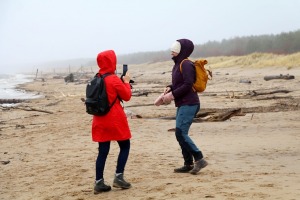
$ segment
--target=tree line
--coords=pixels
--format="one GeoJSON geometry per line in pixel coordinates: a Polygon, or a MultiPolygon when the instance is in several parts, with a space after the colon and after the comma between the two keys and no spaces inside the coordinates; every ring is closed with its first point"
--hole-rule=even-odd
{"type": "MultiPolygon", "coordinates": [[[[250,54],[256,52],[266,53],[283,54],[291,54],[300,51],[300,30],[296,30],[298,31],[285,32],[275,35],[246,36],[242,37],[236,37],[229,39],[224,39],[221,41],[210,41],[203,44],[195,45],[194,53],[190,56],[192,57],[198,58],[202,57],[223,56],[240,56],[250,54]]],[[[161,62],[170,60],[170,50],[165,51],[145,52],[141,52],[118,56],[118,62],[121,63],[136,64],[157,62],[161,62]]]]}

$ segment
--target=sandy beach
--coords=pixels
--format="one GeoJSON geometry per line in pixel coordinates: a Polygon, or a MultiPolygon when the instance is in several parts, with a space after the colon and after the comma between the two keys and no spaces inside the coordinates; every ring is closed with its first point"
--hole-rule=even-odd
{"type": "MultiPolygon", "coordinates": [[[[85,112],[85,106],[81,99],[85,97],[85,83],[65,83],[63,79],[54,79],[52,74],[44,74],[44,81],[39,80],[20,86],[26,90],[38,92],[46,97],[25,102],[14,108],[1,108],[0,129],[0,200],[52,200],[135,199],[139,200],[166,199],[271,199],[297,200],[300,194],[300,68],[274,67],[255,68],[231,67],[213,69],[214,76],[204,93],[199,94],[201,102],[201,112],[217,111],[205,117],[202,122],[196,122],[191,126],[190,135],[203,152],[209,164],[197,175],[173,173],[173,169],[183,164],[180,149],[172,129],[175,125],[175,104],[156,107],[153,102],[163,89],[170,82],[171,62],[166,63],[154,63],[142,67],[138,65],[130,67],[130,72],[136,83],[133,86],[133,95],[131,101],[124,103],[132,133],[131,150],[124,177],[134,186],[130,189],[124,190],[113,188],[111,192],[94,195],[93,188],[95,173],[95,161],[97,154],[97,144],[91,141],[91,116],[85,112]],[[208,118],[234,108],[241,108],[241,113],[225,121],[207,122],[208,118]],[[292,74],[296,79],[288,80],[279,79],[264,81],[264,75],[292,74]],[[255,96],[250,91],[269,93],[255,96]],[[240,83],[240,80],[250,80],[252,83],[240,83]],[[285,92],[271,93],[280,90],[289,91],[285,92]]],[[[105,170],[105,181],[112,185],[118,151],[118,144],[113,141],[105,170]]]]}

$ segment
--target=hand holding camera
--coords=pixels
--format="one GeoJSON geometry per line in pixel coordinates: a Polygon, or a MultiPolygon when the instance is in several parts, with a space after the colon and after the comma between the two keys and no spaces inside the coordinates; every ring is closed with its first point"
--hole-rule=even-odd
{"type": "Polygon", "coordinates": [[[133,79],[132,81],[130,75],[128,72],[128,65],[127,64],[123,64],[123,72],[121,76],[122,81],[125,83],[134,83],[133,79]]]}
{"type": "Polygon", "coordinates": [[[129,71],[128,73],[127,71],[125,75],[121,75],[123,76],[121,77],[123,82],[126,83],[130,83],[130,79],[131,79],[129,71]]]}

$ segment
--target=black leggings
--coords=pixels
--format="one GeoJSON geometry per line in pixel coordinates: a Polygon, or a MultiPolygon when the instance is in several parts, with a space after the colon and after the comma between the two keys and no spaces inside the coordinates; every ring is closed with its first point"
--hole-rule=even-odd
{"type": "MultiPolygon", "coordinates": [[[[99,147],[98,156],[96,162],[96,180],[99,180],[103,178],[104,169],[106,160],[110,149],[110,141],[106,141],[108,142],[99,142],[99,147]]],[[[119,145],[120,149],[120,150],[117,162],[116,173],[123,173],[129,155],[130,145],[130,140],[125,140],[123,141],[117,141],[119,145]]]]}

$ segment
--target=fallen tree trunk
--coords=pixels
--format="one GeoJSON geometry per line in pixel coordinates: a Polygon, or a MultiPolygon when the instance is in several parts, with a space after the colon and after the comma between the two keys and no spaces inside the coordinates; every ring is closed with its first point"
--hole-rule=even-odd
{"type": "Polygon", "coordinates": [[[283,79],[288,80],[296,78],[295,77],[295,76],[287,74],[288,75],[283,75],[282,74],[278,75],[266,76],[265,75],[264,80],[268,81],[274,79],[283,79]]]}
{"type": "Polygon", "coordinates": [[[231,109],[221,113],[217,115],[215,115],[205,119],[200,118],[196,118],[195,117],[194,122],[214,122],[225,121],[231,118],[231,117],[241,115],[241,108],[237,108],[235,109],[231,109]]]}

